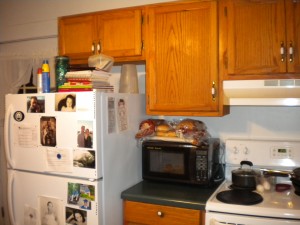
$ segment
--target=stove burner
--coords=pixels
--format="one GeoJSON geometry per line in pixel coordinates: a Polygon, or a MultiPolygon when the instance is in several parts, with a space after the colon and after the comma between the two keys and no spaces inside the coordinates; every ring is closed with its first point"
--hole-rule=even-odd
{"type": "Polygon", "coordinates": [[[263,201],[263,200],[262,196],[255,192],[243,190],[226,190],[228,191],[223,191],[218,193],[216,196],[217,199],[222,202],[230,204],[245,205],[252,205],[257,204],[263,201]]]}

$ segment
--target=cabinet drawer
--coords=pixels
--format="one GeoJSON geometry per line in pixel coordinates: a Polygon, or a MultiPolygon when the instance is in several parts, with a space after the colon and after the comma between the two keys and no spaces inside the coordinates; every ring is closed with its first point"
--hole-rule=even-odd
{"type": "Polygon", "coordinates": [[[124,201],[124,220],[126,225],[138,224],[151,225],[149,224],[170,225],[201,225],[201,211],[197,210],[181,208],[167,206],[157,205],[145,203],[126,201],[124,201]]]}

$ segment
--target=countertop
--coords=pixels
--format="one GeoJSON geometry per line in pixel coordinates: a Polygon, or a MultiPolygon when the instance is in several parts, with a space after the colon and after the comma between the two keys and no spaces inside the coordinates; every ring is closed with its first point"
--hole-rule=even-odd
{"type": "Polygon", "coordinates": [[[137,184],[129,188],[121,193],[121,199],[126,200],[147,203],[184,208],[201,210],[205,210],[205,206],[207,201],[217,187],[203,187],[186,185],[169,183],[165,183],[149,181],[144,180],[137,184]]]}

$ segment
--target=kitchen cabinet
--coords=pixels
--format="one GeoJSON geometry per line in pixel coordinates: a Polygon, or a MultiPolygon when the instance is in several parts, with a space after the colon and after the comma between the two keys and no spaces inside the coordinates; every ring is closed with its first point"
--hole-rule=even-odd
{"type": "Polygon", "coordinates": [[[224,0],[220,2],[219,8],[220,44],[219,49],[220,53],[220,74],[226,79],[267,79],[300,78],[300,0],[224,0]]]}
{"type": "Polygon", "coordinates": [[[124,200],[124,225],[171,225],[169,224],[176,225],[204,225],[205,212],[203,211],[191,209],[182,208],[174,207],[145,203],[130,201],[124,200]]]}
{"type": "Polygon", "coordinates": [[[138,61],[144,59],[142,46],[142,15],[142,9],[134,7],[133,8],[129,8],[105,11],[79,15],[69,16],[59,18],[59,54],[62,55],[69,56],[71,60],[70,64],[87,64],[87,60],[90,55],[101,53],[114,57],[116,62],[123,61],[138,61]]]}
{"type": "Polygon", "coordinates": [[[217,1],[179,1],[179,2],[160,4],[146,7],[147,18],[146,27],[146,42],[145,46],[146,56],[146,104],[147,114],[154,115],[206,116],[219,116],[227,113],[227,109],[223,107],[222,94],[222,83],[219,78],[218,73],[218,38],[217,15],[217,1]]]}
{"type": "Polygon", "coordinates": [[[59,18],[59,55],[67,56],[70,57],[70,64],[87,64],[87,60],[89,56],[93,54],[92,49],[93,42],[97,39],[97,35],[95,15],[93,14],[88,14],[84,15],[78,15],[63,17],[59,18]]]}

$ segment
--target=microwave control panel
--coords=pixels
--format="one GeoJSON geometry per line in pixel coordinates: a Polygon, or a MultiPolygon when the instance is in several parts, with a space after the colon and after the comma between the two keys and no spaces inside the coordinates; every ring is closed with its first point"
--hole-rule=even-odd
{"type": "Polygon", "coordinates": [[[208,177],[208,152],[205,150],[196,150],[196,180],[199,181],[207,181],[208,177]]]}

